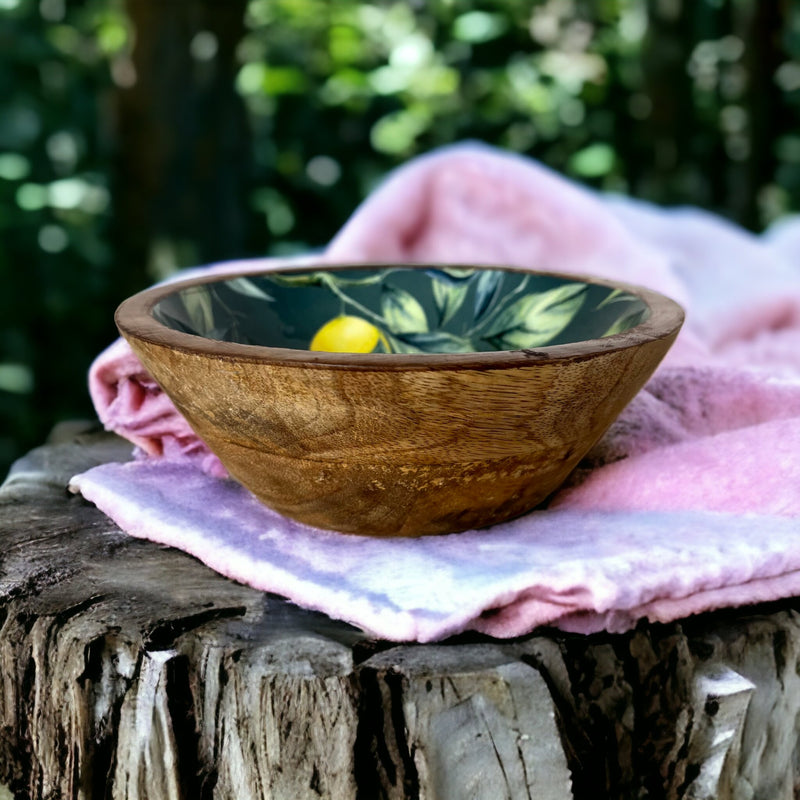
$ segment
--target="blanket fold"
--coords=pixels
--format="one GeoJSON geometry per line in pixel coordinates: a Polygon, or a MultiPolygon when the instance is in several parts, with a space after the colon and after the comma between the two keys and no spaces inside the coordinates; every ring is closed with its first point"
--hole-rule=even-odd
{"type": "MultiPolygon", "coordinates": [[[[691,208],[666,210],[638,201],[594,193],[525,158],[470,144],[444,149],[404,165],[364,202],[323,253],[301,260],[309,265],[367,261],[428,261],[509,265],[604,277],[647,286],[679,300],[688,318],[675,346],[650,381],[544,509],[485,531],[389,543],[314,530],[279,517],[226,477],[225,469],[186,423],[121,340],[100,355],[90,370],[90,391],[101,422],[135,444],[139,458],[128,465],[103,465],[73,479],[73,486],[134,535],[180,547],[226,575],[351,622],[385,638],[431,640],[469,628],[500,636],[517,636],[547,622],[572,630],[624,630],[641,617],[664,621],[715,607],[775,599],[800,591],[800,442],[800,224],[788,219],[762,237],[750,234],[711,214],[691,208]],[[220,513],[205,513],[211,497],[220,513]]],[[[262,259],[208,267],[218,272],[280,268],[296,261],[262,259]]]]}

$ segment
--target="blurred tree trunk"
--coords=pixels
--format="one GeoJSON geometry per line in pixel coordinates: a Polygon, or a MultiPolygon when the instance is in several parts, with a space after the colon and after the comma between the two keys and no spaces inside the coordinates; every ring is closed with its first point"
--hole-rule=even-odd
{"type": "Polygon", "coordinates": [[[699,121],[689,67],[694,49],[700,39],[713,37],[716,33],[714,11],[703,2],[691,3],[686,0],[648,0],[649,27],[643,53],[644,91],[652,103],[652,111],[642,126],[642,132],[651,149],[651,163],[642,172],[637,191],[661,203],[689,202],[701,206],[711,206],[722,193],[719,188],[724,179],[719,173],[726,160],[718,137],[699,121]]]}
{"type": "Polygon", "coordinates": [[[777,162],[774,145],[778,135],[792,131],[793,122],[774,77],[786,55],[780,39],[789,26],[788,1],[729,0],[721,3],[681,0],[647,0],[650,25],[643,58],[644,92],[652,100],[652,114],[639,128],[646,145],[637,147],[638,163],[630,178],[635,193],[665,203],[690,203],[717,211],[754,230],[761,227],[759,196],[764,186],[774,179],[777,162]],[[689,73],[693,54],[699,43],[719,44],[727,37],[738,37],[743,45],[742,78],[731,82],[731,64],[718,63],[710,83],[689,73]],[[740,134],[726,130],[725,115],[741,110],[746,121],[740,134]],[[741,136],[746,143],[731,147],[731,140],[741,136]]]}
{"type": "Polygon", "coordinates": [[[127,9],[136,34],[129,87],[119,89],[117,100],[119,149],[116,167],[116,252],[131,262],[120,266],[120,274],[141,286],[153,278],[143,272],[164,250],[182,266],[242,255],[246,247],[247,192],[249,173],[249,131],[243,104],[234,87],[237,69],[236,48],[244,33],[245,0],[169,0],[128,0],[127,9]]]}
{"type": "Polygon", "coordinates": [[[745,65],[748,77],[746,104],[748,115],[750,147],[741,187],[733,187],[732,194],[737,205],[734,210],[736,219],[746,226],[756,229],[761,227],[759,195],[764,185],[774,180],[778,164],[774,143],[782,134],[794,132],[796,121],[785,106],[784,99],[775,78],[778,68],[787,57],[781,39],[790,28],[788,0],[778,2],[753,2],[740,7],[739,34],[745,43],[745,65]]]}

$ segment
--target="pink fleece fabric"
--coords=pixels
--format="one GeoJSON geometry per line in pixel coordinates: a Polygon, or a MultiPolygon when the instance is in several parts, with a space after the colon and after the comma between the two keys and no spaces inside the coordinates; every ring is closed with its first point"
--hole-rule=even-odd
{"type": "MultiPolygon", "coordinates": [[[[382,542],[315,530],[279,517],[230,480],[214,455],[200,442],[121,340],[98,357],[90,372],[90,390],[101,421],[136,445],[140,458],[126,465],[103,465],[73,479],[73,485],[132,534],[180,547],[224,574],[353,623],[383,638],[428,641],[470,628],[498,636],[516,636],[544,623],[582,631],[626,629],[641,617],[665,621],[713,608],[800,594],[800,434],[800,223],[790,219],[763,236],[754,236],[709,213],[689,208],[668,210],[625,198],[600,196],[527,159],[476,145],[461,145],[420,158],[395,172],[357,211],[324,252],[305,261],[324,264],[349,261],[432,261],[501,264],[602,276],[648,286],[678,299],[687,310],[687,323],[663,365],[544,509],[487,530],[452,536],[382,542]],[[208,515],[209,497],[221,512],[208,515]]],[[[212,266],[215,271],[280,268],[286,261],[260,260],[212,266]]]]}

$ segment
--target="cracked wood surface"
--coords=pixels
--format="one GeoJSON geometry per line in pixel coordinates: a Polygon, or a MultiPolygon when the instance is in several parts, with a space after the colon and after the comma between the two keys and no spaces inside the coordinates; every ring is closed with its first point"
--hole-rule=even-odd
{"type": "Polygon", "coordinates": [[[371,640],[355,628],[227,580],[181,552],[126,536],[93,506],[65,491],[69,476],[94,464],[128,458],[129,446],[104,433],[87,432],[55,440],[16,463],[0,494],[0,795],[18,798],[205,799],[292,798],[451,800],[642,798],[790,800],[800,784],[800,604],[794,601],[704,615],[670,625],[644,625],[625,635],[574,636],[547,630],[511,642],[466,635],[437,645],[408,645],[371,640]]]}

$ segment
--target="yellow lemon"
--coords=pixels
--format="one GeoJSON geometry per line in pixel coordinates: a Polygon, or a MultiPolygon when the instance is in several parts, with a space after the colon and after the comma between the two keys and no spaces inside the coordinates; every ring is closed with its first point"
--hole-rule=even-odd
{"type": "Polygon", "coordinates": [[[375,349],[382,337],[377,327],[363,318],[347,315],[341,315],[330,320],[317,331],[312,340],[309,349],[313,351],[321,351],[347,353],[370,353],[375,349]]]}

